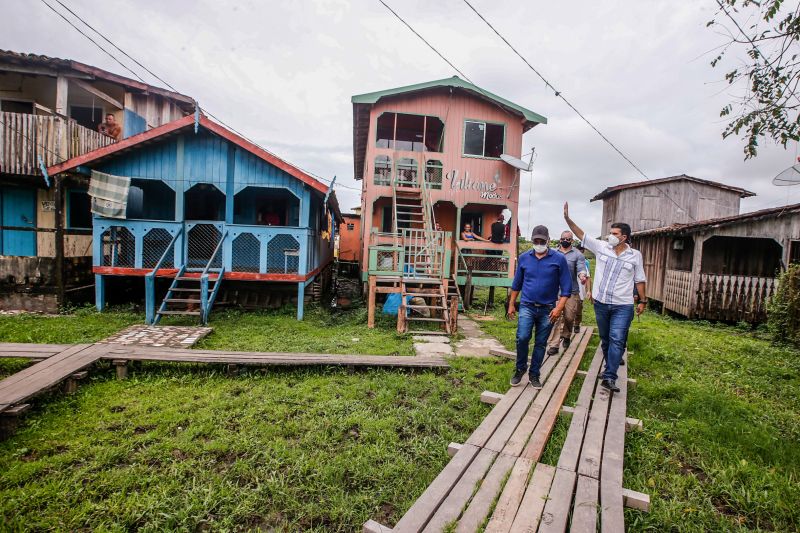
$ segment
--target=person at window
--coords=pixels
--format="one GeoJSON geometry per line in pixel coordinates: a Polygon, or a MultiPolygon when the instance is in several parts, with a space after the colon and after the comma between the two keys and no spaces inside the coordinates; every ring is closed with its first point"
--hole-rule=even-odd
{"type": "MultiPolygon", "coordinates": [[[[500,214],[490,228],[490,242],[497,244],[503,244],[505,240],[505,232],[506,226],[504,223],[504,218],[502,214],[500,214]]],[[[503,251],[501,250],[488,250],[487,255],[502,255],[503,251]]]]}
{"type": "Polygon", "coordinates": [[[263,211],[259,213],[259,220],[262,225],[272,226],[276,226],[280,225],[280,219],[279,215],[275,212],[272,206],[267,206],[263,211]]]}
{"type": "Polygon", "coordinates": [[[107,113],[105,117],[105,121],[98,125],[98,131],[103,134],[113,138],[118,141],[120,140],[122,131],[120,125],[116,122],[115,117],[112,113],[107,113]]]}
{"type": "Polygon", "coordinates": [[[628,244],[631,237],[631,228],[627,223],[619,222],[613,223],[607,241],[590,238],[569,216],[568,203],[564,203],[564,218],[574,235],[581,240],[585,248],[593,252],[596,257],[595,278],[592,294],[601,346],[606,363],[602,376],[601,387],[616,393],[620,389],[616,386],[617,372],[623,357],[629,331],[634,315],[634,285],[639,295],[635,313],[640,316],[646,309],[646,278],[643,266],[642,254],[628,244]]]}
{"type": "Polygon", "coordinates": [[[521,295],[516,340],[516,370],[510,381],[511,386],[519,386],[528,366],[528,358],[529,344],[533,335],[535,344],[531,356],[531,365],[528,374],[530,383],[534,388],[541,389],[540,372],[547,344],[553,325],[561,315],[572,291],[572,282],[568,265],[564,255],[548,247],[550,231],[544,226],[536,226],[532,233],[533,249],[520,255],[516,272],[512,283],[507,312],[510,319],[516,314],[515,304],[517,296],[521,295]]]}
{"type": "Polygon", "coordinates": [[[570,345],[572,332],[580,303],[580,287],[585,281],[587,270],[583,254],[573,247],[573,234],[569,230],[562,232],[557,252],[562,254],[566,260],[569,268],[572,282],[572,291],[565,308],[564,313],[556,327],[557,334],[554,342],[547,351],[548,355],[556,355],[559,350],[559,345],[563,345],[565,351],[570,345]]]}
{"type": "MultiPolygon", "coordinates": [[[[488,240],[478,235],[473,232],[471,224],[465,224],[461,236],[462,240],[475,242],[479,241],[488,242],[488,240]]],[[[478,258],[474,257],[466,257],[465,260],[470,270],[475,269],[477,264],[476,262],[478,258]]],[[[475,253],[475,250],[466,248],[462,250],[464,254],[471,254],[475,253]]]]}

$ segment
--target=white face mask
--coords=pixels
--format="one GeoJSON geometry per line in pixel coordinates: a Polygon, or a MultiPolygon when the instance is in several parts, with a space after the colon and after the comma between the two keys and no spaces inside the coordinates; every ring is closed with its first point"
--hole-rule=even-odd
{"type": "Polygon", "coordinates": [[[546,252],[547,248],[547,244],[533,244],[533,249],[535,252],[540,254],[546,252]]]}
{"type": "Polygon", "coordinates": [[[616,236],[612,234],[609,234],[608,239],[607,237],[608,242],[612,247],[616,247],[620,242],[620,239],[616,236]]]}

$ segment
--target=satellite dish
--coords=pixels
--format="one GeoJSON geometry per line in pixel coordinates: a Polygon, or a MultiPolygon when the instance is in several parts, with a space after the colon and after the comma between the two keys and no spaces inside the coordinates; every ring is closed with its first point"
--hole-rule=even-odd
{"type": "Polygon", "coordinates": [[[532,170],[534,152],[531,152],[531,160],[527,163],[520,159],[510,155],[506,154],[501,154],[500,159],[512,166],[522,171],[528,172],[532,170]]]}
{"type": "Polygon", "coordinates": [[[799,163],[783,171],[773,178],[772,183],[777,186],[791,186],[800,184],[800,163],[799,163]]]}

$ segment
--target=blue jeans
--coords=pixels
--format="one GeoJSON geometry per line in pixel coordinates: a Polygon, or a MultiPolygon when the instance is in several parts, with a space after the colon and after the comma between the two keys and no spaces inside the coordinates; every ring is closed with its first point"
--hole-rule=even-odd
{"type": "Polygon", "coordinates": [[[550,305],[536,307],[529,304],[520,304],[516,341],[517,354],[516,363],[516,370],[524,372],[528,367],[528,354],[530,341],[535,327],[535,338],[529,374],[538,378],[545,352],[549,335],[553,326],[549,319],[549,315],[554,306],[550,305]]]}
{"type": "Polygon", "coordinates": [[[607,304],[595,301],[594,306],[598,331],[601,341],[601,346],[606,363],[602,378],[616,380],[619,365],[625,350],[629,331],[634,315],[634,308],[632,304],[607,304]]]}

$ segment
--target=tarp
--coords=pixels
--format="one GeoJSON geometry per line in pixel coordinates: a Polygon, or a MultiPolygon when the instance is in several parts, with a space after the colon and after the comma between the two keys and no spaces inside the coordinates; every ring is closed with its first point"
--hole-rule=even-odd
{"type": "Polygon", "coordinates": [[[117,176],[92,170],[90,183],[88,193],[91,198],[91,212],[97,215],[110,218],[126,218],[127,203],[130,186],[130,177],[117,176]]]}

